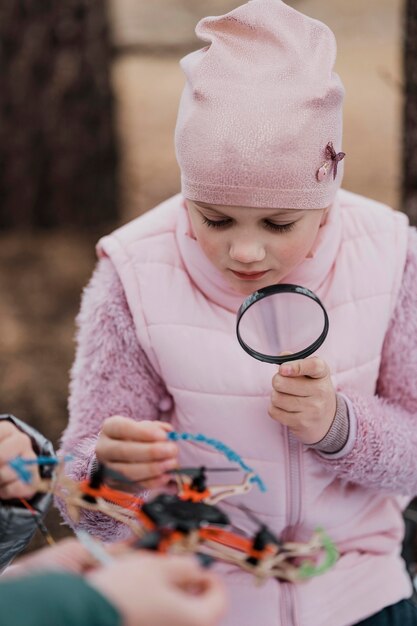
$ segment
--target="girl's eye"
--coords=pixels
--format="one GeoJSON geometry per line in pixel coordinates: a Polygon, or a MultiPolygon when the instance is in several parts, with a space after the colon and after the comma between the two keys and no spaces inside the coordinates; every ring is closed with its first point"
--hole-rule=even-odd
{"type": "Polygon", "coordinates": [[[282,233],[291,231],[295,226],[296,222],[294,222],[286,224],[279,224],[265,220],[264,223],[265,227],[275,232],[280,232],[282,233]]]}
{"type": "Polygon", "coordinates": [[[218,228],[226,227],[227,226],[231,223],[231,219],[213,220],[208,219],[206,216],[202,216],[203,220],[203,223],[209,227],[218,228]]]}
{"type": "MultiPolygon", "coordinates": [[[[272,222],[268,220],[264,220],[264,226],[268,229],[277,232],[283,233],[291,231],[295,227],[296,222],[285,224],[279,224],[272,222]]],[[[225,228],[231,225],[232,219],[229,218],[216,220],[212,220],[203,215],[202,214],[203,223],[207,226],[211,228],[225,228]]]]}

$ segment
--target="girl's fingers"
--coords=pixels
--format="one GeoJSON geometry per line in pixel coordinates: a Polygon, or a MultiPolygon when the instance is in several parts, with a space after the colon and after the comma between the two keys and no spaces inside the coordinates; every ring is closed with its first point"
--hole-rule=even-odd
{"type": "Polygon", "coordinates": [[[291,413],[283,410],[274,406],[270,405],[269,411],[268,412],[271,418],[275,419],[281,424],[290,428],[294,428],[299,421],[298,417],[300,413],[291,413]]]}
{"type": "Polygon", "coordinates": [[[152,490],[165,489],[172,478],[170,475],[164,474],[158,478],[147,480],[141,480],[140,483],[141,488],[148,490],[152,490]]]}
{"type": "Polygon", "coordinates": [[[120,416],[114,416],[106,420],[96,446],[96,455],[99,461],[103,462],[111,468],[123,474],[132,481],[138,482],[146,488],[153,488],[165,485],[169,479],[166,472],[177,467],[177,460],[178,448],[175,443],[167,440],[167,433],[173,429],[170,425],[162,422],[154,422],[148,421],[136,422],[131,419],[120,416]]]}
{"type": "Polygon", "coordinates": [[[176,458],[178,450],[176,444],[169,442],[145,443],[139,442],[115,440],[103,435],[97,443],[96,450],[97,459],[106,463],[111,462],[134,463],[146,463],[167,460],[176,458]]]}
{"type": "Polygon", "coordinates": [[[159,422],[145,421],[137,422],[132,419],[121,416],[112,416],[104,421],[102,433],[112,439],[137,441],[142,442],[164,441],[167,437],[167,432],[172,429],[169,425],[163,422],[159,422]]]}
{"type": "Polygon", "coordinates": [[[294,395],[290,395],[277,392],[273,389],[271,396],[271,401],[273,406],[290,413],[300,413],[306,405],[307,400],[306,402],[305,398],[294,395]]]}
{"type": "Polygon", "coordinates": [[[157,425],[167,432],[170,432],[174,430],[172,425],[166,422],[158,421],[153,423],[159,424],[157,425]]]}
{"type": "Polygon", "coordinates": [[[295,377],[293,378],[281,376],[280,374],[275,374],[272,380],[272,386],[275,391],[295,396],[306,397],[313,395],[317,386],[317,381],[303,377],[295,377]]]}
{"type": "Polygon", "coordinates": [[[296,361],[288,362],[281,365],[278,372],[283,376],[305,376],[316,379],[323,378],[329,375],[329,367],[325,361],[317,357],[310,357],[296,361]]]}
{"type": "MultiPolygon", "coordinates": [[[[121,473],[131,480],[133,481],[142,483],[153,479],[159,479],[166,474],[166,472],[177,467],[177,462],[175,458],[167,461],[151,463],[124,463],[116,462],[108,463],[108,467],[116,471],[121,473]]],[[[168,475],[165,477],[169,480],[171,477],[168,475]]]]}

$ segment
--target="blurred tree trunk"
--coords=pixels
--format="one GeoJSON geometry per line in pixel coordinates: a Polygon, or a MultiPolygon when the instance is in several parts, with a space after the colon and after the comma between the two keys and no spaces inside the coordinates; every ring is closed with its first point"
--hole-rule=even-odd
{"type": "Polygon", "coordinates": [[[116,145],[113,124],[113,103],[110,82],[111,48],[109,38],[105,0],[4,0],[0,2],[0,228],[10,227],[29,228],[61,225],[90,226],[114,220],[117,216],[116,170],[116,145]]]}
{"type": "Polygon", "coordinates": [[[417,225],[417,0],[406,0],[405,9],[405,39],[404,50],[405,84],[404,125],[403,175],[403,209],[408,215],[412,224],[417,225]]]}

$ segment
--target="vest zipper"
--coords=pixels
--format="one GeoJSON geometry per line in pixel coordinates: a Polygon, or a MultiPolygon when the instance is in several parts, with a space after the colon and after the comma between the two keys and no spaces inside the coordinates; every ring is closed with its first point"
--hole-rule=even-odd
{"type": "MultiPolygon", "coordinates": [[[[287,525],[282,535],[283,541],[290,541],[294,539],[294,529],[300,523],[302,512],[302,482],[301,463],[302,445],[286,426],[285,431],[285,435],[287,450],[288,471],[287,476],[287,525]]],[[[281,612],[281,626],[299,626],[299,620],[297,619],[296,602],[294,583],[281,583],[281,599],[282,603],[281,612]]]]}
{"type": "Polygon", "coordinates": [[[280,626],[291,626],[298,625],[299,621],[296,614],[296,596],[294,587],[294,583],[284,582],[280,584],[281,610],[280,626]]]}
{"type": "Polygon", "coordinates": [[[301,458],[302,448],[301,444],[295,436],[286,428],[288,451],[288,481],[287,504],[288,510],[287,527],[286,531],[289,535],[288,539],[292,539],[294,528],[300,523],[302,510],[302,504],[301,497],[302,493],[301,478],[301,458]]]}

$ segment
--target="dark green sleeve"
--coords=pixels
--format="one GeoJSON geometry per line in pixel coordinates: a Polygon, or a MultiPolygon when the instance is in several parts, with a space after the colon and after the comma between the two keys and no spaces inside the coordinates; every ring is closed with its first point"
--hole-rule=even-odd
{"type": "Polygon", "coordinates": [[[82,577],[70,574],[54,572],[7,580],[0,581],[0,626],[122,626],[122,619],[114,607],[97,591],[86,583],[82,577]]]}

